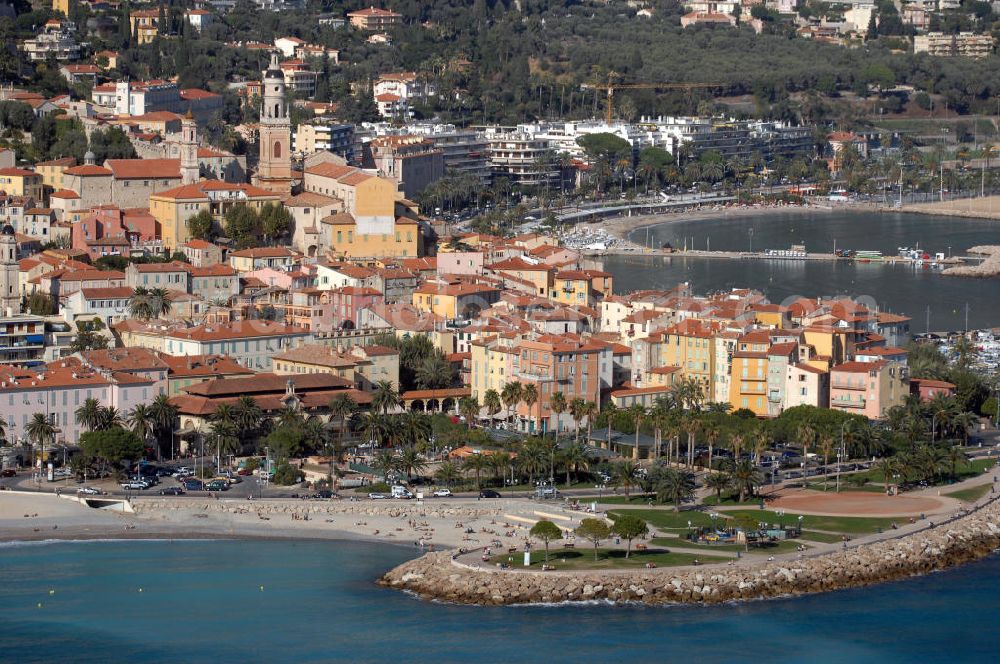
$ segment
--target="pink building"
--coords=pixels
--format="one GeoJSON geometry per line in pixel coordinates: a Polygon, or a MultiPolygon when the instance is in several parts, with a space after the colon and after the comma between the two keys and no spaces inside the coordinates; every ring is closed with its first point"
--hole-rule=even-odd
{"type": "Polygon", "coordinates": [[[332,308],[332,327],[352,329],[359,326],[358,315],[360,309],[379,306],[384,303],[384,298],[381,292],[372,288],[364,287],[344,286],[329,291],[332,308]]]}
{"type": "Polygon", "coordinates": [[[484,264],[484,254],[481,252],[449,252],[437,254],[437,264],[438,272],[442,274],[482,275],[484,264]]]}
{"type": "Polygon", "coordinates": [[[884,360],[874,362],[847,362],[833,367],[830,372],[830,408],[864,416],[872,420],[880,419],[888,408],[902,404],[910,391],[907,369],[903,366],[884,360]]]}
{"type": "Polygon", "coordinates": [[[106,205],[93,208],[91,213],[72,226],[71,239],[73,248],[85,250],[93,260],[108,255],[129,256],[133,249],[148,248],[158,240],[158,225],[155,218],[144,208],[124,210],[112,205],[106,205]]]}
{"type": "Polygon", "coordinates": [[[125,417],[137,404],[150,402],[159,392],[156,380],[142,375],[104,370],[86,364],[73,356],[47,364],[41,371],[26,370],[7,365],[0,366],[0,406],[8,423],[7,436],[10,442],[27,440],[26,427],[36,413],[43,413],[57,429],[56,438],[57,445],[62,441],[70,445],[76,445],[84,428],[76,422],[75,411],[89,398],[97,399],[102,406],[117,408],[125,417]]]}
{"type": "Polygon", "coordinates": [[[913,378],[910,382],[910,393],[919,396],[922,402],[928,402],[938,395],[953,396],[956,391],[956,385],[948,382],[935,380],[913,378]]]}

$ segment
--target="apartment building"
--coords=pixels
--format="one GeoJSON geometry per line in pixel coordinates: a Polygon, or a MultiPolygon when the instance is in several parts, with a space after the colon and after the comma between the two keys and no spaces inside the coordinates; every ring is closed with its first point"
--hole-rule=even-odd
{"type": "Polygon", "coordinates": [[[989,56],[994,52],[996,41],[992,35],[963,32],[956,34],[947,34],[939,32],[930,32],[923,35],[915,35],[914,40],[914,53],[927,53],[934,56],[984,58],[989,56]]]}
{"type": "Polygon", "coordinates": [[[872,420],[880,419],[888,408],[897,405],[902,405],[910,391],[907,367],[883,360],[876,362],[846,362],[833,367],[830,371],[830,389],[829,408],[862,415],[872,420]]]}

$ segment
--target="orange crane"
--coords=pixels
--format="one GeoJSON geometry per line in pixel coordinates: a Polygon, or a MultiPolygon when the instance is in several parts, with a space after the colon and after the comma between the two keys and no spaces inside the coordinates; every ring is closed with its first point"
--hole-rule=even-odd
{"type": "Polygon", "coordinates": [[[697,82],[693,83],[614,83],[618,75],[613,72],[608,77],[608,83],[585,83],[581,87],[585,89],[605,90],[607,95],[606,112],[606,120],[609,125],[613,121],[614,95],[616,90],[639,89],[664,90],[684,90],[690,92],[695,89],[705,89],[719,87],[719,84],[697,82]]]}

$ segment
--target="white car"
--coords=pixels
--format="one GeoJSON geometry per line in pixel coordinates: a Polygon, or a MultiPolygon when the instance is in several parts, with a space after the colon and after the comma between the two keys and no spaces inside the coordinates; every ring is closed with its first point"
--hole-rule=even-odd
{"type": "Polygon", "coordinates": [[[450,489],[444,488],[446,489],[439,489],[434,491],[432,495],[439,498],[452,497],[453,495],[450,489]]]}
{"type": "Polygon", "coordinates": [[[373,493],[368,493],[368,498],[375,500],[387,499],[390,497],[383,493],[373,493]]]}
{"type": "Polygon", "coordinates": [[[77,493],[89,495],[99,495],[102,493],[99,489],[92,487],[81,487],[77,489],[77,493]]]}

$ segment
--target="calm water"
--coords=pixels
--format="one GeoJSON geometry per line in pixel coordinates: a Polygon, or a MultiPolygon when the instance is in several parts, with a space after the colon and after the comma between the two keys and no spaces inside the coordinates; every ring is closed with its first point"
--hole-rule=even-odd
{"type": "MultiPolygon", "coordinates": [[[[974,328],[1000,325],[1000,278],[980,280],[945,277],[934,271],[914,269],[908,266],[816,261],[774,261],[612,256],[605,259],[605,268],[614,275],[616,292],[647,288],[671,288],[679,282],[689,281],[697,294],[740,286],[761,289],[775,303],[798,296],[848,295],[865,298],[882,309],[912,316],[911,331],[925,332],[929,305],[931,330],[964,329],[966,303],[969,307],[969,325],[974,328]]],[[[932,251],[962,255],[967,248],[980,244],[1000,244],[1000,222],[916,215],[839,212],[780,212],[767,216],[751,217],[737,216],[707,221],[678,221],[649,228],[649,236],[654,247],[669,243],[718,250],[749,250],[752,235],[753,249],[786,249],[793,244],[804,244],[809,251],[832,252],[836,241],[836,248],[878,250],[895,256],[898,246],[919,247],[932,251]]],[[[633,232],[632,239],[642,244],[646,240],[646,228],[633,232]]]]}
{"type": "Polygon", "coordinates": [[[0,662],[332,662],[650,662],[655,661],[884,662],[978,662],[995,660],[997,643],[991,618],[1000,612],[1000,558],[996,557],[944,573],[863,590],[852,590],[811,597],[708,608],[575,606],[482,608],[425,603],[371,583],[382,571],[413,554],[408,549],[347,542],[134,541],[31,544],[0,547],[0,662]]]}

